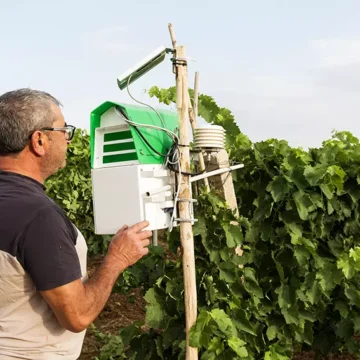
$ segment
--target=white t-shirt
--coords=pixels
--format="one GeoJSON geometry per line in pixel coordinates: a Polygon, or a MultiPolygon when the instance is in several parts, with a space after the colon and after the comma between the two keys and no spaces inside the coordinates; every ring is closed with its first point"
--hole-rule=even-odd
{"type": "MultiPolygon", "coordinates": [[[[41,295],[36,289],[30,275],[26,273],[16,258],[6,252],[0,251],[0,267],[1,271],[0,278],[0,360],[26,359],[33,360],[76,360],[80,355],[86,330],[80,333],[73,333],[63,328],[59,323],[53,312],[41,295]]],[[[76,246],[84,282],[87,277],[86,266],[87,260],[87,245],[82,235],[79,231],[76,246]]]]}

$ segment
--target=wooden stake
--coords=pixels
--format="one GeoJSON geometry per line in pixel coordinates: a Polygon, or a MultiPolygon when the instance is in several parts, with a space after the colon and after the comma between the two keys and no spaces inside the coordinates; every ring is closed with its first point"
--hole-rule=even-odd
{"type": "Polygon", "coordinates": [[[174,49],[176,49],[177,43],[174,31],[171,23],[169,23],[168,26],[169,30],[172,43],[174,49]]]}
{"type": "Polygon", "coordinates": [[[197,72],[195,73],[194,88],[194,105],[193,107],[195,124],[195,126],[197,122],[198,108],[198,104],[199,86],[199,73],[197,72]]]}
{"type": "MultiPolygon", "coordinates": [[[[195,134],[195,129],[197,124],[198,106],[199,83],[199,73],[197,72],[195,73],[194,90],[194,105],[192,111],[189,112],[191,125],[192,125],[193,135],[195,134]]],[[[205,164],[203,152],[201,150],[198,155],[199,162],[200,168],[201,171],[205,170],[205,164]]],[[[208,178],[205,178],[204,181],[205,186],[205,190],[206,192],[210,192],[210,190],[208,178]]],[[[189,103],[191,106],[191,102],[189,98],[189,103]]]]}
{"type": "MultiPolygon", "coordinates": [[[[230,209],[235,212],[235,216],[239,217],[239,213],[236,196],[231,172],[227,172],[220,175],[214,176],[214,182],[213,187],[220,192],[221,195],[225,200],[230,209]]],[[[228,154],[224,148],[218,152],[210,153],[209,169],[214,170],[220,168],[229,167],[230,163],[228,154]]]]}
{"type": "MultiPolygon", "coordinates": [[[[198,360],[198,352],[197,348],[190,347],[189,343],[190,331],[191,327],[195,324],[197,316],[197,297],[196,282],[195,261],[193,233],[191,219],[191,205],[190,201],[182,201],[178,203],[180,223],[180,234],[182,249],[182,258],[184,278],[185,311],[186,321],[186,360],[198,360]]],[[[186,51],[184,46],[177,46],[175,57],[179,59],[176,63],[176,77],[177,105],[179,121],[180,137],[180,166],[181,172],[190,172],[190,156],[188,131],[189,117],[189,108],[188,85],[187,70],[186,51]]],[[[181,179],[179,197],[181,199],[191,199],[190,179],[188,175],[182,174],[177,178],[181,179]]],[[[169,29],[172,43],[176,44],[175,36],[171,24],[169,24],[169,29]]]]}
{"type": "MultiPolygon", "coordinates": [[[[197,348],[193,348],[189,346],[189,331],[196,321],[197,315],[197,298],[196,281],[195,266],[194,245],[192,225],[189,219],[191,219],[191,203],[188,201],[181,201],[179,204],[179,217],[184,220],[180,224],[180,232],[182,248],[184,280],[185,298],[186,328],[186,360],[194,360],[198,359],[198,353],[197,348]]],[[[180,146],[180,157],[181,171],[190,173],[190,157],[188,133],[189,115],[188,98],[187,65],[177,65],[177,91],[180,92],[179,99],[181,98],[181,102],[178,106],[180,137],[180,144],[186,146],[180,146]]],[[[182,174],[181,179],[179,199],[191,199],[190,182],[189,176],[182,174]]],[[[176,52],[176,56],[180,58],[185,58],[186,54],[184,46],[178,46],[176,52]]]]}

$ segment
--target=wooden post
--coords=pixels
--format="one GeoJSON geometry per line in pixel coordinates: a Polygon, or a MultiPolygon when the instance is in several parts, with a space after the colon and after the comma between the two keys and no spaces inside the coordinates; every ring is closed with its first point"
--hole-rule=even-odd
{"type": "Polygon", "coordinates": [[[197,72],[195,73],[194,88],[194,105],[193,107],[195,124],[196,126],[198,111],[198,104],[199,86],[199,73],[197,72]]]}
{"type": "MultiPolygon", "coordinates": [[[[225,200],[228,206],[233,210],[236,217],[238,217],[239,213],[233,181],[232,174],[230,173],[224,173],[224,174],[213,176],[214,182],[213,186],[220,194],[225,200]]],[[[218,152],[208,154],[210,158],[210,162],[209,171],[230,166],[229,158],[228,154],[225,149],[218,152]]],[[[235,248],[236,255],[242,256],[243,252],[240,245],[235,248]]],[[[232,221],[231,224],[237,226],[239,225],[237,221],[232,221]]],[[[243,264],[238,267],[242,268],[243,264]]]]}
{"type": "MultiPolygon", "coordinates": [[[[197,124],[198,102],[198,73],[195,74],[194,95],[194,109],[191,105],[190,95],[188,95],[189,101],[189,116],[193,134],[195,133],[195,131],[197,124]]],[[[205,167],[204,154],[202,150],[198,155],[200,170],[205,170],[205,167]]],[[[210,190],[208,178],[205,178],[204,181],[205,186],[205,190],[206,192],[210,192],[210,190]]]]}
{"type": "MultiPolygon", "coordinates": [[[[195,129],[197,124],[198,106],[199,83],[199,73],[197,72],[195,73],[194,90],[194,105],[192,111],[189,112],[191,125],[192,125],[193,134],[195,133],[195,129]]],[[[200,166],[200,170],[205,170],[205,165],[203,152],[202,151],[198,153],[199,164],[200,166]]],[[[204,181],[205,186],[205,190],[206,192],[210,192],[210,190],[208,178],[205,178],[204,181]]],[[[191,102],[189,98],[189,103],[191,106],[191,102]]]]}
{"type": "MultiPolygon", "coordinates": [[[[186,360],[198,360],[198,349],[189,346],[189,333],[197,318],[197,295],[196,284],[195,261],[193,233],[191,219],[191,205],[190,201],[182,201],[185,199],[191,199],[190,179],[188,175],[182,174],[177,178],[181,179],[179,197],[181,200],[178,205],[180,222],[180,233],[182,249],[182,258],[184,278],[185,309],[186,323],[186,360]]],[[[176,72],[176,89],[177,95],[176,97],[179,120],[180,138],[180,168],[182,172],[190,173],[190,154],[188,133],[189,115],[188,81],[187,72],[186,49],[182,46],[177,46],[175,56],[176,60],[175,64],[176,72]]],[[[173,45],[177,43],[175,37],[171,24],[169,24],[169,29],[173,45]]]]}
{"type": "MultiPolygon", "coordinates": [[[[234,187],[233,180],[231,172],[227,172],[220,175],[213,176],[214,182],[214,188],[220,192],[220,194],[225,200],[228,206],[234,211],[236,216],[239,216],[239,214],[234,187]]],[[[209,169],[214,170],[220,168],[225,168],[230,166],[229,158],[228,154],[224,148],[221,151],[215,152],[209,154],[210,158],[210,162],[209,169]]]]}
{"type": "Polygon", "coordinates": [[[172,43],[174,50],[176,49],[177,43],[174,31],[171,22],[168,26],[169,30],[172,43]]]}

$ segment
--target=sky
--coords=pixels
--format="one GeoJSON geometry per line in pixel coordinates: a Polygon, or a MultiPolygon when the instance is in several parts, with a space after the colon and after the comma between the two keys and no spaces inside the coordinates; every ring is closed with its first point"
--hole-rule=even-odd
{"type": "MultiPolygon", "coordinates": [[[[161,45],[172,47],[167,25],[173,23],[178,44],[186,47],[189,59],[189,85],[193,85],[195,71],[199,72],[200,92],[214,97],[219,106],[228,108],[232,111],[241,130],[254,142],[274,138],[287,140],[292,147],[318,147],[325,140],[331,137],[332,131],[349,131],[360,138],[360,2],[356,0],[245,0],[183,0],[179,2],[159,0],[134,0],[130,1],[108,0],[16,1],[0,0],[0,94],[18,88],[28,87],[49,92],[62,102],[67,123],[88,130],[91,111],[106,100],[133,104],[126,91],[119,91],[116,80],[118,76],[161,45]]],[[[157,106],[157,101],[148,97],[146,91],[154,85],[166,88],[176,84],[169,59],[131,85],[131,92],[135,98],[157,106]]]]}

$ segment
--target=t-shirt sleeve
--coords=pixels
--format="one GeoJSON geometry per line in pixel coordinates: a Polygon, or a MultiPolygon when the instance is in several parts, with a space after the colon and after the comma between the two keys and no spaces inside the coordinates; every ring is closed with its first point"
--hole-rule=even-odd
{"type": "Polygon", "coordinates": [[[70,221],[67,220],[60,210],[53,206],[39,211],[33,219],[24,230],[21,239],[20,261],[26,271],[31,277],[38,291],[43,291],[55,288],[66,284],[81,278],[82,277],[79,259],[75,248],[76,240],[76,234],[70,221]]]}

